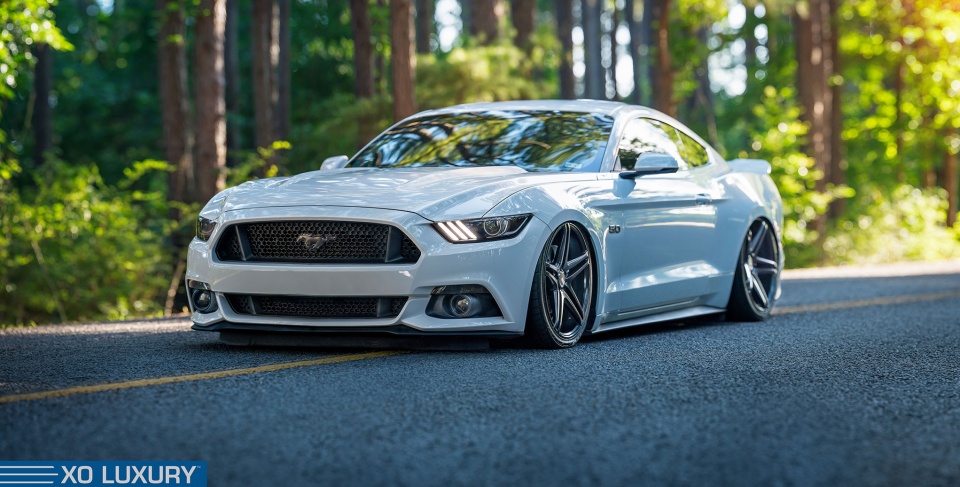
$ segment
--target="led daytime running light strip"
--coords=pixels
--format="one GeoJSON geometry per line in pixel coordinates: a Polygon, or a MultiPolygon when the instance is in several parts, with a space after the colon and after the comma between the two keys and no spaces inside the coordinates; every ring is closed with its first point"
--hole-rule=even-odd
{"type": "Polygon", "coordinates": [[[465,225],[460,220],[450,222],[438,222],[437,224],[449,239],[453,241],[469,241],[478,240],[478,237],[465,225]]]}

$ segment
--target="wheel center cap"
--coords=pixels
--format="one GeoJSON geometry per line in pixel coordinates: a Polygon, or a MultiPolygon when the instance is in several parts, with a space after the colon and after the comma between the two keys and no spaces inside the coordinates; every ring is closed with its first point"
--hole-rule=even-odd
{"type": "Polygon", "coordinates": [[[566,284],[566,275],[564,271],[560,271],[558,275],[558,282],[560,287],[564,287],[566,284]]]}

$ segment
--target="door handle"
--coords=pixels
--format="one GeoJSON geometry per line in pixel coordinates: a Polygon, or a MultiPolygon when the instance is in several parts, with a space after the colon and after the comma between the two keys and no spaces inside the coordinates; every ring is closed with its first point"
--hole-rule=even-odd
{"type": "Polygon", "coordinates": [[[708,194],[698,194],[696,197],[696,205],[699,206],[703,206],[711,203],[712,199],[710,195],[708,194]]]}

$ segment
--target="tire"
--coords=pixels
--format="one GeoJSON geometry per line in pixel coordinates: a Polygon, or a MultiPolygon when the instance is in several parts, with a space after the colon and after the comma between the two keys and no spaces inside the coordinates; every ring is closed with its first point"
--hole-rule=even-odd
{"type": "Polygon", "coordinates": [[[525,338],[528,344],[538,348],[555,349],[571,347],[579,341],[591,319],[594,305],[594,259],[587,233],[574,223],[566,222],[553,231],[540,255],[533,279],[525,332],[525,338]]]}
{"type": "Polygon", "coordinates": [[[726,315],[726,321],[748,321],[753,322],[765,320],[769,315],[774,305],[780,278],[779,257],[779,245],[771,225],[765,220],[757,220],[751,226],[741,247],[726,315]]]}

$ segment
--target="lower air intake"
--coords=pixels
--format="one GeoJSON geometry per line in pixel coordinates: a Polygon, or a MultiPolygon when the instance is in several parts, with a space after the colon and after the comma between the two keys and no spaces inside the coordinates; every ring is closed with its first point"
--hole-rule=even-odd
{"type": "Polygon", "coordinates": [[[313,318],[342,319],[381,318],[398,317],[408,298],[402,297],[329,297],[226,294],[227,299],[236,314],[246,315],[279,316],[313,318]]]}

